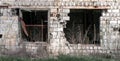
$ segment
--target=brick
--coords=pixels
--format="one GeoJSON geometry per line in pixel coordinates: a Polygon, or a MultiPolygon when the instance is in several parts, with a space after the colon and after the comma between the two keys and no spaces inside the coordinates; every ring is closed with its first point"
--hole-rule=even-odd
{"type": "Polygon", "coordinates": [[[49,30],[50,32],[54,31],[53,27],[50,27],[49,30]]]}
{"type": "Polygon", "coordinates": [[[118,24],[120,24],[120,20],[118,20],[118,24]]]}
{"type": "Polygon", "coordinates": [[[63,20],[70,20],[70,17],[63,17],[63,20]]]}
{"type": "Polygon", "coordinates": [[[5,39],[5,41],[4,42],[6,46],[12,46],[13,44],[15,47],[17,42],[16,39],[5,39]]]}
{"type": "Polygon", "coordinates": [[[100,24],[106,24],[106,21],[100,21],[100,24]]]}
{"type": "Polygon", "coordinates": [[[111,12],[113,11],[110,9],[106,11],[111,12]]]}
{"type": "Polygon", "coordinates": [[[63,28],[63,25],[60,24],[59,23],[58,28],[61,27],[63,28]]]}
{"type": "Polygon", "coordinates": [[[117,21],[110,21],[110,24],[117,24],[117,21]]]}
{"type": "Polygon", "coordinates": [[[64,14],[65,13],[69,13],[70,11],[70,9],[63,9],[64,14]]]}
{"type": "Polygon", "coordinates": [[[55,9],[51,9],[50,12],[57,12],[57,11],[56,7],[55,9]]]}
{"type": "Polygon", "coordinates": [[[51,39],[50,43],[57,43],[58,44],[59,43],[59,39],[51,39]]]}
{"type": "Polygon", "coordinates": [[[57,32],[53,32],[51,33],[54,39],[55,38],[57,37],[57,32]]]}
{"type": "Polygon", "coordinates": [[[63,28],[58,28],[58,31],[63,31],[63,28]]]}
{"type": "Polygon", "coordinates": [[[7,39],[16,39],[17,35],[13,34],[11,34],[13,35],[9,34],[4,37],[7,39]]]}
{"type": "Polygon", "coordinates": [[[50,20],[53,21],[57,20],[57,17],[50,17],[50,20]]]}
{"type": "Polygon", "coordinates": [[[54,31],[58,31],[58,28],[54,28],[54,31]]]}
{"type": "Polygon", "coordinates": [[[50,27],[57,27],[57,24],[50,24],[50,27]]]}
{"type": "Polygon", "coordinates": [[[2,20],[8,20],[8,17],[3,16],[1,17],[0,18],[2,20]]]}

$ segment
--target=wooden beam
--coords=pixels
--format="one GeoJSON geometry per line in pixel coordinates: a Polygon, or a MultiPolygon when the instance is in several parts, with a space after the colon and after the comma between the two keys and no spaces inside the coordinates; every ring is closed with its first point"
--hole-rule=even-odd
{"type": "Polygon", "coordinates": [[[97,6],[99,7],[90,6],[86,7],[78,6],[67,6],[69,7],[64,7],[62,8],[74,9],[109,9],[111,7],[107,6],[103,7],[97,6]]]}
{"type": "Polygon", "coordinates": [[[0,5],[0,8],[8,8],[8,6],[6,5],[0,5]]]}

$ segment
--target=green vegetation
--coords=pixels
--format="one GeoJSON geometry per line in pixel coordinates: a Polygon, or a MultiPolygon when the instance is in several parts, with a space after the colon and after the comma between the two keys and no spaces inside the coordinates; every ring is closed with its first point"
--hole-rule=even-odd
{"type": "Polygon", "coordinates": [[[35,59],[25,58],[11,57],[0,57],[0,61],[120,61],[118,60],[117,60],[109,58],[104,58],[96,57],[90,56],[92,57],[86,56],[78,56],[80,57],[67,56],[62,55],[60,56],[56,57],[58,58],[54,58],[40,59],[35,59]]]}

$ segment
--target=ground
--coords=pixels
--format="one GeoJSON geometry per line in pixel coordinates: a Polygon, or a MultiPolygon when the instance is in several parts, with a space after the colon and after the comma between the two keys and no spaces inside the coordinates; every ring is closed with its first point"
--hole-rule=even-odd
{"type": "Polygon", "coordinates": [[[43,59],[44,58],[40,59],[35,59],[31,58],[33,59],[29,58],[25,58],[11,57],[0,57],[0,61],[119,61],[119,60],[111,58],[103,57],[87,56],[81,56],[77,57],[73,56],[66,56],[63,55],[59,56],[55,58],[51,58],[43,59]]]}

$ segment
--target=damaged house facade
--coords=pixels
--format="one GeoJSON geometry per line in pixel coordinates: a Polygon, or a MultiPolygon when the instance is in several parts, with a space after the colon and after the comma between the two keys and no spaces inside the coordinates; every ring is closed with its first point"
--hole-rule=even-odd
{"type": "Polygon", "coordinates": [[[78,55],[83,54],[87,54],[88,55],[94,53],[111,53],[120,55],[119,53],[120,45],[120,1],[118,0],[23,0],[0,0],[0,46],[1,50],[0,51],[5,54],[10,54],[8,53],[13,54],[21,51],[22,48],[25,48],[25,51],[31,54],[36,54],[34,55],[40,54],[41,50],[45,50],[48,54],[48,55],[71,54],[76,54],[78,55]]]}

